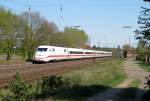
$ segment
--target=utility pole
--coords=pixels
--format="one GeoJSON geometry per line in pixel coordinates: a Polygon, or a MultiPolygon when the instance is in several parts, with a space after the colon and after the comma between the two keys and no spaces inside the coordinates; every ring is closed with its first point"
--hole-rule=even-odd
{"type": "Polygon", "coordinates": [[[89,35],[88,39],[89,43],[89,50],[91,46],[91,39],[89,35]]]}
{"type": "Polygon", "coordinates": [[[13,46],[14,54],[13,52],[14,56],[14,57],[13,57],[15,61],[15,56],[16,46],[16,31],[14,34],[14,48],[13,46]]]}
{"type": "Polygon", "coordinates": [[[63,19],[63,6],[64,5],[60,4],[60,18],[63,19]]]}
{"type": "Polygon", "coordinates": [[[31,8],[30,4],[28,9],[29,11],[29,20],[30,30],[29,35],[30,33],[29,37],[30,35],[28,46],[29,44],[28,55],[28,59],[31,59],[33,57],[31,56],[32,54],[31,50],[32,52],[32,45],[31,47],[32,43],[32,16],[30,10],[31,12],[31,8]]]}
{"type": "Polygon", "coordinates": [[[129,49],[130,47],[130,35],[129,37],[129,49]]]}
{"type": "MultiPolygon", "coordinates": [[[[123,26],[123,28],[130,29],[134,27],[131,26],[123,26]]],[[[130,36],[130,34],[128,38],[130,39],[128,39],[129,43],[128,42],[129,45],[129,49],[131,45],[130,36]]]]}
{"type": "MultiPolygon", "coordinates": [[[[32,27],[31,20],[31,15],[30,10],[31,12],[31,6],[29,4],[28,10],[29,14],[29,18],[28,21],[29,19],[30,29],[32,27]]],[[[30,32],[31,34],[31,31],[30,32]]]]}

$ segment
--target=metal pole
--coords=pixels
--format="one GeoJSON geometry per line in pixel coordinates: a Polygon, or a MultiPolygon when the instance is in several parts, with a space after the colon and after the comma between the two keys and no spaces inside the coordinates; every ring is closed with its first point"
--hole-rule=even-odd
{"type": "Polygon", "coordinates": [[[15,32],[14,35],[14,48],[13,46],[14,54],[14,61],[15,59],[15,32]]]}
{"type": "Polygon", "coordinates": [[[30,49],[28,49],[28,59],[31,59],[31,54],[32,48],[31,50],[32,40],[32,15],[30,11],[31,11],[31,6],[29,6],[29,19],[30,29],[30,33],[29,37],[30,35],[29,43],[30,44],[28,44],[30,49]]]}
{"type": "Polygon", "coordinates": [[[129,49],[130,47],[130,35],[129,37],[129,49]]]}
{"type": "Polygon", "coordinates": [[[91,49],[91,37],[89,35],[89,49],[91,49]]]}
{"type": "Polygon", "coordinates": [[[14,48],[13,46],[14,54],[14,59],[15,61],[15,56],[16,44],[15,40],[16,38],[16,31],[14,34],[14,48]]]}
{"type": "MultiPolygon", "coordinates": [[[[127,29],[134,28],[132,26],[124,26],[122,27],[127,29]]],[[[130,35],[129,37],[129,49],[130,47],[130,35]]]]}
{"type": "Polygon", "coordinates": [[[14,48],[14,61],[15,59],[15,46],[14,48]]]}

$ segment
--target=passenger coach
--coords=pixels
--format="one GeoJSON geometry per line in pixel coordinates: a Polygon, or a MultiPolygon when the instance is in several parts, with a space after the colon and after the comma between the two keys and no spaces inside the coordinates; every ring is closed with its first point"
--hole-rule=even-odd
{"type": "Polygon", "coordinates": [[[38,47],[34,57],[35,61],[48,62],[52,60],[56,60],[71,59],[76,59],[85,58],[100,57],[108,57],[112,56],[112,52],[101,51],[89,50],[83,49],[71,48],[61,47],[51,46],[47,46],[43,45],[45,46],[40,46],[38,47]]]}

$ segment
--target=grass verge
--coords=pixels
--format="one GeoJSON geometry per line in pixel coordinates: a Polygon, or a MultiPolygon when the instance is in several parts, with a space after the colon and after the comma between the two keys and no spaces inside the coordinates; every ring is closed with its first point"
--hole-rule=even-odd
{"type": "Polygon", "coordinates": [[[138,64],[141,68],[148,72],[150,72],[150,64],[147,64],[141,61],[139,61],[138,64]]]}
{"type": "Polygon", "coordinates": [[[90,97],[107,89],[115,86],[121,83],[126,77],[126,76],[122,68],[123,68],[123,64],[124,60],[122,59],[113,59],[108,61],[100,62],[96,63],[91,66],[84,68],[76,70],[69,72],[66,73],[62,75],[65,78],[69,78],[73,86],[68,89],[61,92],[57,95],[52,98],[51,101],[84,101],[89,97],[90,97]]]}

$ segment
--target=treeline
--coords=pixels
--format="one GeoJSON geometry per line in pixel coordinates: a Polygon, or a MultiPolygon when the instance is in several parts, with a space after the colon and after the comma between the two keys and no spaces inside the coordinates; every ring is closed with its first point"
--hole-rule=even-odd
{"type": "Polygon", "coordinates": [[[39,45],[52,45],[70,47],[77,47],[75,48],[83,47],[86,43],[88,39],[88,37],[86,33],[84,31],[74,27],[66,27],[65,26],[64,31],[59,31],[59,30],[55,23],[51,22],[48,21],[37,12],[23,12],[22,14],[18,15],[13,13],[9,10],[2,7],[0,9],[0,54],[6,54],[7,56],[7,60],[11,59],[13,52],[16,48],[17,53],[23,57],[24,59],[28,59],[28,60],[32,59],[33,56],[36,49],[39,45]]]}
{"type": "MultiPolygon", "coordinates": [[[[136,39],[138,39],[139,40],[137,50],[138,54],[137,58],[138,60],[142,60],[144,63],[149,64],[150,64],[150,9],[148,8],[146,8],[142,7],[143,10],[142,10],[140,15],[138,19],[139,29],[138,28],[135,32],[136,34],[136,39]]],[[[146,86],[146,88],[145,86],[146,91],[143,96],[143,101],[150,101],[150,75],[146,77],[146,83],[145,81],[146,86]]],[[[149,0],[145,0],[143,1],[147,1],[149,0]]]]}
{"type": "Polygon", "coordinates": [[[142,7],[143,10],[142,10],[140,15],[138,19],[139,29],[138,29],[135,31],[136,35],[136,39],[139,40],[137,50],[138,54],[137,59],[140,60],[144,61],[144,62],[149,64],[150,62],[150,9],[146,8],[144,8],[142,7]]]}

